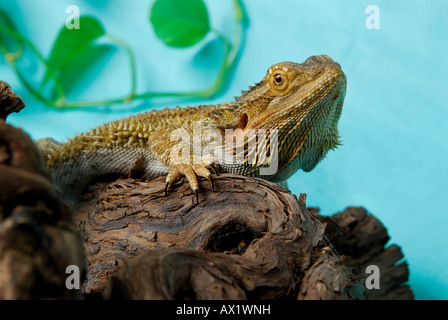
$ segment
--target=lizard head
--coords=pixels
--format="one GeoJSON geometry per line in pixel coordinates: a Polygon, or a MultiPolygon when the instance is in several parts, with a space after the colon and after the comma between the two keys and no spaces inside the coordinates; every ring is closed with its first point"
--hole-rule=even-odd
{"type": "Polygon", "coordinates": [[[339,144],[337,126],[341,113],[346,90],[346,77],[339,64],[326,55],[309,57],[303,64],[288,62],[278,63],[269,68],[266,75],[262,81],[243,94],[237,101],[241,103],[240,114],[240,127],[244,132],[263,129],[268,130],[276,129],[278,133],[278,160],[279,166],[276,180],[283,180],[287,178],[299,169],[310,171],[324,158],[327,151],[334,148],[339,144]]]}

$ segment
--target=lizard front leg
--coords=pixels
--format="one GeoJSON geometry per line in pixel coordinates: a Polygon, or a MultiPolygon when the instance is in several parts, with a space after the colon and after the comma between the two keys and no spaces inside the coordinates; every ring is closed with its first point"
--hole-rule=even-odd
{"type": "Polygon", "coordinates": [[[214,191],[214,186],[211,177],[211,172],[218,173],[213,166],[214,162],[213,154],[210,153],[202,154],[204,144],[209,138],[196,140],[191,129],[185,126],[181,128],[162,128],[154,131],[148,139],[149,144],[153,153],[157,156],[160,161],[170,167],[170,171],[166,177],[165,194],[173,182],[182,175],[186,177],[198,203],[199,185],[197,177],[202,177],[208,180],[212,191],[214,191]]]}

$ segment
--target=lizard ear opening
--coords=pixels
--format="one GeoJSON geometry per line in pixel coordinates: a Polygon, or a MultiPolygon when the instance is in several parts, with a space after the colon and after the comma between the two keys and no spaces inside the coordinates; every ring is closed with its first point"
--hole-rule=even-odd
{"type": "Polygon", "coordinates": [[[244,114],[241,114],[240,118],[239,127],[240,128],[244,130],[246,128],[248,121],[248,115],[246,113],[242,113],[244,114]]]}

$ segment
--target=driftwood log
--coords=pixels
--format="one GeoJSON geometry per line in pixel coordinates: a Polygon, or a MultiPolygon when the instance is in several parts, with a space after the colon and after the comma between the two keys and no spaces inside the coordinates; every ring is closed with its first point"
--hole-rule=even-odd
{"type": "MultiPolygon", "coordinates": [[[[226,174],[214,177],[215,191],[211,192],[207,181],[200,181],[202,189],[197,205],[188,184],[181,179],[174,185],[168,195],[164,195],[164,178],[149,181],[127,178],[95,184],[74,207],[61,197],[50,181],[41,157],[30,138],[22,131],[0,121],[0,298],[7,299],[87,299],[91,298],[116,299],[413,299],[413,293],[406,283],[409,273],[400,248],[395,245],[386,246],[389,239],[386,228],[372,215],[362,208],[350,207],[330,217],[321,216],[317,208],[307,208],[305,193],[298,198],[278,185],[264,180],[226,174]],[[70,265],[77,265],[84,276],[82,289],[67,290],[65,268],[70,265]],[[366,289],[366,268],[371,264],[380,269],[380,289],[366,289]]],[[[15,110],[11,106],[3,110],[15,110]]]]}
{"type": "Polygon", "coordinates": [[[63,199],[48,178],[42,157],[27,134],[22,131],[0,121],[0,299],[69,299],[82,298],[82,293],[75,290],[67,290],[65,284],[66,277],[65,270],[68,265],[77,265],[83,268],[85,259],[78,229],[73,219],[71,205],[63,199]]]}
{"type": "Polygon", "coordinates": [[[25,107],[25,105],[22,100],[11,88],[6,82],[0,80],[0,120],[5,120],[9,114],[14,112],[18,112],[25,107]]]}

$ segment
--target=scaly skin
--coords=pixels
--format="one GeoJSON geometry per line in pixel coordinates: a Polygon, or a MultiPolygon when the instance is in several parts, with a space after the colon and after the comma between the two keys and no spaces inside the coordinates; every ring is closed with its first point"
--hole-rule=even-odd
{"type": "Polygon", "coordinates": [[[141,159],[144,168],[143,179],[150,179],[166,175],[166,188],[181,175],[185,175],[197,197],[199,187],[197,176],[206,177],[211,183],[210,172],[218,164],[219,171],[261,177],[274,182],[283,183],[298,170],[310,171],[323,159],[328,151],[335,148],[339,143],[337,124],[340,117],[346,90],[346,77],[338,64],[326,55],[311,57],[301,64],[286,62],[273,65],[268,71],[264,79],[232,102],[222,104],[160,110],[139,114],[105,124],[62,143],[47,138],[36,141],[45,156],[55,184],[66,197],[74,199],[94,180],[106,175],[128,175],[130,170],[141,159]],[[247,147],[254,137],[251,133],[263,131],[277,134],[277,153],[270,151],[275,149],[273,135],[267,138],[267,148],[251,149],[247,147]],[[205,147],[223,144],[222,150],[231,150],[227,138],[236,141],[236,149],[230,152],[231,160],[244,159],[232,163],[225,157],[198,151],[205,147]],[[259,169],[269,167],[272,163],[275,158],[277,171],[265,176],[259,169]],[[238,148],[242,142],[241,138],[246,138],[244,151],[238,148]],[[186,155],[181,160],[174,155],[186,155]],[[188,151],[179,153],[179,149],[188,151]]]}

